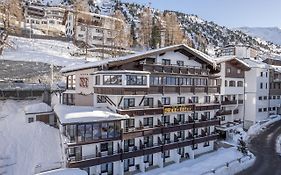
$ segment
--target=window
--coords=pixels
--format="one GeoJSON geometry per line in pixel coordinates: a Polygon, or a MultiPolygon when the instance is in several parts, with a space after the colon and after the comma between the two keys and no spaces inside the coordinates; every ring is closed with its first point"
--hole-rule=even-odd
{"type": "Polygon", "coordinates": [[[184,66],[184,61],[177,61],[177,65],[180,66],[184,66]]]}
{"type": "Polygon", "coordinates": [[[194,96],[191,98],[193,104],[194,103],[198,103],[199,101],[198,97],[196,96],[194,96]]]}
{"type": "Polygon", "coordinates": [[[105,164],[101,164],[101,173],[107,173],[108,175],[112,175],[113,173],[113,163],[103,163],[105,164]]]}
{"type": "Polygon", "coordinates": [[[205,103],[210,103],[211,99],[211,97],[209,96],[205,96],[205,103]]]}
{"type": "Polygon", "coordinates": [[[135,145],[135,140],[133,139],[127,139],[129,140],[124,140],[124,150],[125,152],[129,152],[129,150],[130,152],[129,147],[134,147],[135,145]]]}
{"type": "Polygon", "coordinates": [[[275,111],[276,109],[276,107],[273,107],[272,110],[275,111]]]}
{"type": "Polygon", "coordinates": [[[85,141],[89,141],[93,140],[93,130],[92,132],[93,129],[91,124],[87,124],[86,126],[85,124],[85,141]]]}
{"type": "Polygon", "coordinates": [[[170,116],[162,116],[161,119],[163,124],[165,125],[169,125],[170,123],[170,116]]]}
{"type": "Polygon", "coordinates": [[[259,96],[259,100],[262,100],[262,96],[259,96]]]}
{"type": "Polygon", "coordinates": [[[125,122],[125,128],[134,128],[135,124],[134,123],[134,119],[127,119],[125,122]]]}
{"type": "Polygon", "coordinates": [[[96,76],[95,77],[95,83],[96,85],[100,85],[100,76],[98,75],[96,76]]]}
{"type": "Polygon", "coordinates": [[[236,82],[231,80],[230,82],[229,80],[229,87],[235,87],[236,86],[236,82]]]}
{"type": "Polygon", "coordinates": [[[161,82],[161,78],[156,76],[150,76],[150,85],[158,85],[163,84],[161,82]]]}
{"type": "Polygon", "coordinates": [[[228,81],[226,79],[225,81],[225,87],[229,86],[228,85],[228,81]]]}
{"type": "Polygon", "coordinates": [[[264,96],[264,100],[267,100],[267,96],[264,96]]]}
{"type": "Polygon", "coordinates": [[[28,123],[30,123],[34,122],[34,118],[30,117],[29,119],[28,117],[28,123]]]}
{"type": "Polygon", "coordinates": [[[192,147],[193,150],[198,149],[198,144],[193,144],[192,147]]]}
{"type": "Polygon", "coordinates": [[[267,89],[267,83],[265,83],[265,89],[267,89]]]}
{"type": "Polygon", "coordinates": [[[153,98],[144,98],[144,106],[154,107],[152,106],[154,106],[153,102],[153,98]]]}
{"type": "Polygon", "coordinates": [[[225,121],[225,116],[221,116],[221,121],[225,121]]]}
{"type": "Polygon", "coordinates": [[[122,85],[122,76],[120,75],[104,75],[103,78],[103,84],[106,85],[122,85]]]}
{"type": "Polygon", "coordinates": [[[185,104],[185,97],[177,97],[177,104],[185,104]]]}
{"type": "Polygon", "coordinates": [[[171,60],[167,59],[162,59],[162,65],[171,65],[171,60]]]}
{"type": "Polygon", "coordinates": [[[185,121],[185,114],[178,114],[176,119],[174,123],[178,123],[183,124],[185,121]]]}
{"type": "Polygon", "coordinates": [[[227,68],[227,73],[230,73],[231,72],[231,68],[227,68]]]}
{"type": "Polygon", "coordinates": [[[260,76],[263,77],[263,72],[260,72],[260,76]]]}
{"type": "Polygon", "coordinates": [[[237,69],[237,74],[241,74],[241,69],[237,69]]]}
{"type": "Polygon", "coordinates": [[[266,77],[268,77],[268,72],[266,72],[266,77]]]}
{"type": "Polygon", "coordinates": [[[170,105],[170,97],[162,97],[162,104],[165,105],[170,105]]]}
{"type": "Polygon", "coordinates": [[[243,87],[243,81],[238,81],[237,83],[237,87],[243,87]]]}
{"type": "Polygon", "coordinates": [[[152,135],[150,136],[145,136],[144,139],[144,146],[147,147],[152,147],[153,145],[153,136],[152,135]]]}
{"type": "Polygon", "coordinates": [[[97,103],[106,103],[106,97],[105,96],[97,95],[97,103]]]}
{"type": "Polygon", "coordinates": [[[274,101],[276,98],[276,96],[273,96],[274,101]]]}
{"type": "Polygon", "coordinates": [[[127,85],[147,85],[147,78],[146,76],[134,75],[127,75],[127,85]]]}
{"type": "Polygon", "coordinates": [[[135,99],[133,98],[125,98],[124,101],[124,108],[135,107],[135,99]]]}
{"type": "Polygon", "coordinates": [[[143,125],[146,126],[153,127],[153,117],[146,117],[148,118],[144,118],[143,121],[143,125]]]}
{"type": "Polygon", "coordinates": [[[267,108],[263,108],[263,111],[266,112],[267,110],[267,108]]]}
{"type": "Polygon", "coordinates": [[[263,83],[260,83],[260,89],[263,89],[263,83]]]}

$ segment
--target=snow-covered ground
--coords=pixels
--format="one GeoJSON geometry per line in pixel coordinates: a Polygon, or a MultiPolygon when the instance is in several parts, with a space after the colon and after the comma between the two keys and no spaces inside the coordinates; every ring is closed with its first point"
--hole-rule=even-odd
{"type": "Polygon", "coordinates": [[[9,41],[13,46],[15,48],[5,48],[4,53],[0,58],[1,59],[5,60],[22,61],[26,61],[41,62],[50,64],[54,64],[56,66],[64,66],[75,65],[80,64],[85,62],[85,59],[83,57],[79,57],[71,56],[71,52],[72,53],[78,52],[79,49],[70,42],[66,42],[54,40],[34,39],[24,38],[20,37],[10,36],[9,41]]]}
{"type": "Polygon", "coordinates": [[[276,143],[276,152],[281,155],[281,135],[277,138],[276,143]]]}
{"type": "Polygon", "coordinates": [[[241,171],[249,167],[254,163],[255,157],[251,154],[252,158],[248,157],[244,157],[241,152],[237,151],[235,147],[229,148],[222,148],[217,151],[207,154],[201,156],[195,159],[185,161],[179,164],[173,164],[162,169],[160,168],[149,171],[142,175],[156,175],[154,174],[161,175],[191,175],[210,174],[231,175],[241,171]],[[242,156],[241,162],[237,162],[242,156]],[[227,163],[229,163],[229,167],[226,166],[227,163]]]}
{"type": "Polygon", "coordinates": [[[62,154],[60,144],[60,138],[58,129],[53,128],[47,125],[40,122],[26,123],[24,111],[23,109],[25,105],[37,103],[40,101],[33,101],[0,101],[0,136],[1,140],[0,149],[0,174],[4,173],[6,175],[32,175],[38,172],[55,168],[59,168],[61,166],[62,158],[62,154]]]}
{"type": "Polygon", "coordinates": [[[248,139],[256,135],[257,135],[264,130],[270,125],[277,121],[281,120],[281,116],[279,115],[274,115],[270,116],[268,119],[261,121],[260,121],[254,125],[250,127],[248,131],[247,130],[247,135],[248,139]]]}

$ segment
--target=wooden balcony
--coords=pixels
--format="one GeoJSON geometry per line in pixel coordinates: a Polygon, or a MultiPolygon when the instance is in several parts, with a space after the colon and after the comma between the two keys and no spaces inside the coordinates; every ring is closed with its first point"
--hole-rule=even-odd
{"type": "Polygon", "coordinates": [[[197,122],[194,123],[194,127],[197,128],[205,127],[214,126],[220,125],[220,120],[218,119],[214,119],[210,120],[197,122]]]}
{"type": "Polygon", "coordinates": [[[213,135],[204,136],[195,138],[194,140],[194,144],[202,143],[205,142],[215,140],[219,138],[219,135],[217,134],[211,134],[213,135]]]}
{"type": "Polygon", "coordinates": [[[149,94],[163,94],[176,93],[180,94],[185,93],[194,93],[192,94],[199,93],[219,93],[220,91],[220,87],[218,86],[199,86],[195,86],[189,85],[191,86],[183,85],[184,86],[172,85],[168,86],[160,85],[154,86],[156,85],[151,85],[148,91],[149,94]]]}
{"type": "Polygon", "coordinates": [[[131,108],[122,110],[122,109],[117,110],[117,113],[122,115],[126,115],[126,114],[131,117],[137,116],[152,115],[156,115],[163,114],[163,107],[158,107],[160,108],[131,108]]]}
{"type": "Polygon", "coordinates": [[[105,163],[113,162],[130,158],[137,157],[145,155],[149,155],[168,150],[180,148],[185,146],[189,146],[195,144],[201,143],[218,139],[218,134],[212,134],[210,135],[202,136],[194,138],[187,139],[176,142],[166,144],[162,145],[153,145],[152,147],[148,147],[139,149],[129,152],[124,152],[120,151],[112,155],[108,155],[103,157],[90,157],[90,158],[78,161],[71,161],[67,163],[67,167],[72,168],[80,168],[89,167],[102,164],[105,163]]]}
{"type": "MultiPolygon", "coordinates": [[[[216,111],[216,116],[229,115],[231,115],[232,114],[232,110],[221,110],[217,112],[216,111]]],[[[233,114],[237,114],[239,113],[239,110],[237,109],[236,108],[233,112],[233,114]]]]}
{"type": "MultiPolygon", "coordinates": [[[[236,105],[237,104],[237,100],[228,100],[226,101],[221,101],[221,104],[224,105],[236,105]]],[[[238,100],[238,104],[243,104],[243,100],[238,100]]]]}
{"type": "Polygon", "coordinates": [[[192,75],[203,76],[207,76],[209,75],[209,71],[207,69],[203,69],[199,68],[185,66],[171,65],[152,64],[151,64],[142,64],[142,70],[144,71],[148,71],[154,73],[158,73],[173,74],[177,74],[192,75]]]}
{"type": "Polygon", "coordinates": [[[198,111],[214,110],[220,109],[221,105],[218,103],[212,103],[208,104],[195,104],[195,110],[198,111]]]}
{"type": "Polygon", "coordinates": [[[96,94],[113,95],[146,95],[148,92],[148,88],[119,88],[112,86],[114,87],[94,87],[94,91],[96,94]]]}

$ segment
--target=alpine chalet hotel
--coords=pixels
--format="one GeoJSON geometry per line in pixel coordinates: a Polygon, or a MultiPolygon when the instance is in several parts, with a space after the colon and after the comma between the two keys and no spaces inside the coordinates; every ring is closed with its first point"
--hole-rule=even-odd
{"type": "Polygon", "coordinates": [[[66,76],[67,84],[67,90],[63,93],[62,104],[56,105],[55,110],[58,119],[65,152],[65,162],[67,167],[84,169],[90,174],[115,175],[132,174],[166,166],[173,163],[179,163],[187,159],[192,159],[197,155],[208,152],[214,149],[214,142],[219,137],[214,128],[220,124],[218,117],[221,106],[218,99],[220,91],[219,68],[210,57],[185,45],[175,45],[138,54],[115,58],[64,68],[61,72],[66,76]]]}

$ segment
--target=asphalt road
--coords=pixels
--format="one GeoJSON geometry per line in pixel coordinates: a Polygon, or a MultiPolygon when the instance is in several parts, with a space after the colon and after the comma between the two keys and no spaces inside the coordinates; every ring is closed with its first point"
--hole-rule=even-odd
{"type": "Polygon", "coordinates": [[[281,135],[281,121],[280,121],[271,125],[269,128],[259,135],[251,140],[250,144],[248,146],[250,151],[256,156],[256,160],[254,164],[249,168],[237,174],[238,175],[281,175],[281,156],[277,154],[275,148],[276,140],[279,135],[281,135]]]}

